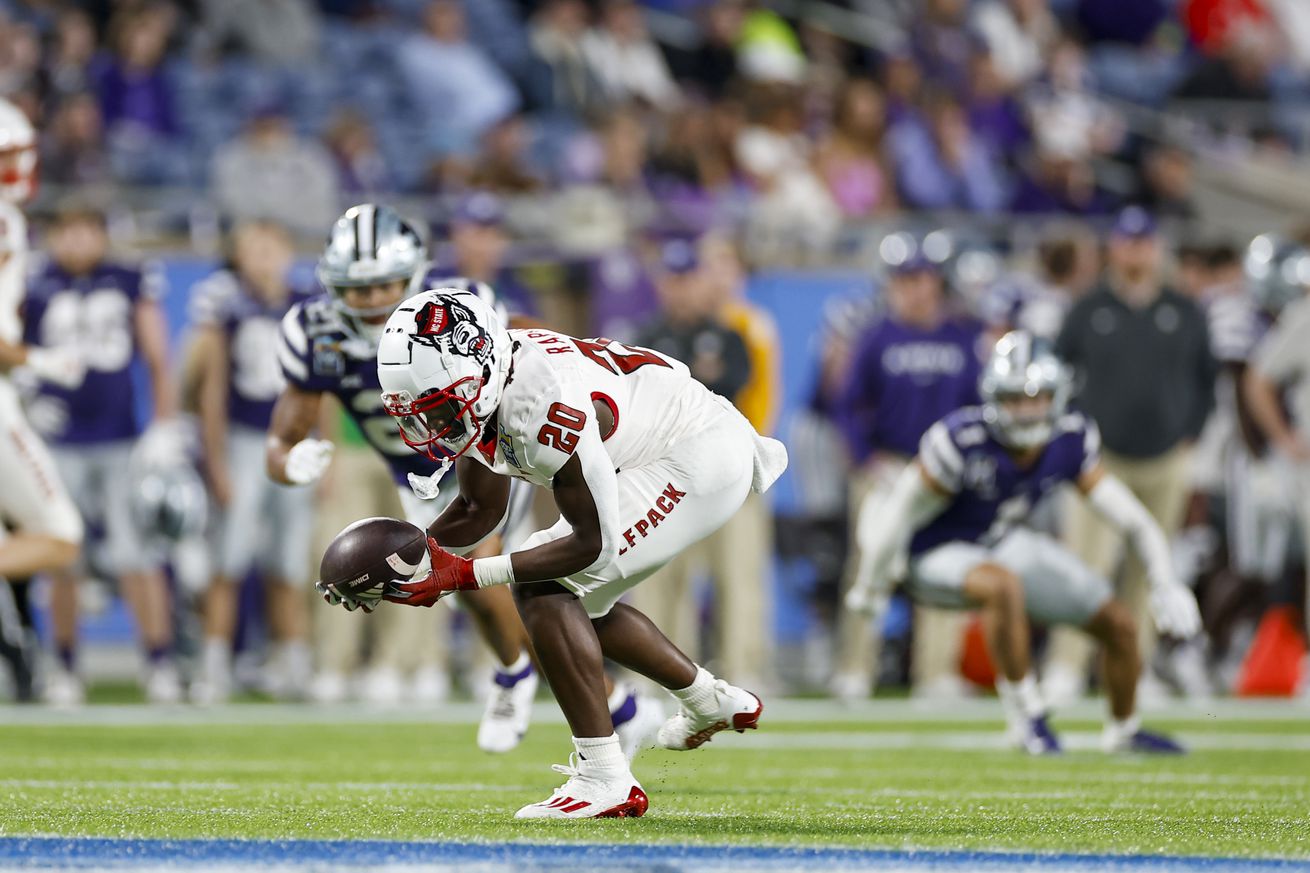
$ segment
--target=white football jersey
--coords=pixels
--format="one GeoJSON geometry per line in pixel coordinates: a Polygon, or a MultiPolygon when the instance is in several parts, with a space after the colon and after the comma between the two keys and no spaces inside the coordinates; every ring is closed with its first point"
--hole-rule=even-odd
{"type": "Polygon", "coordinates": [[[0,199],[0,340],[15,344],[21,341],[22,330],[19,312],[25,289],[27,258],[26,220],[21,210],[12,203],[0,199]]]}
{"type": "MultiPolygon", "coordinates": [[[[494,449],[488,433],[480,451],[469,452],[493,470],[549,489],[557,472],[580,447],[594,446],[597,435],[613,470],[633,469],[664,457],[683,436],[699,431],[724,408],[711,392],[692,377],[684,363],[651,351],[606,340],[579,339],[542,329],[509,330],[516,344],[512,371],[499,405],[494,449]],[[612,426],[597,419],[596,405],[608,406],[613,419],[612,426]]],[[[583,455],[583,465],[597,460],[583,455]]]]}

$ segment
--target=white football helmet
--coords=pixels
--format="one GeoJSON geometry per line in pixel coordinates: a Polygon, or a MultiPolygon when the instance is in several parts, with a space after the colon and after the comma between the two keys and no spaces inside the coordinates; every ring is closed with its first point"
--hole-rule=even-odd
{"type": "Polygon", "coordinates": [[[0,199],[13,203],[21,203],[27,200],[35,193],[36,185],[37,152],[35,130],[27,117],[16,105],[0,97],[0,199]]]}
{"type": "Polygon", "coordinates": [[[497,410],[511,369],[514,344],[500,316],[478,294],[458,288],[435,288],[406,299],[392,314],[386,324],[378,351],[378,372],[385,410],[397,420],[403,440],[417,451],[439,462],[451,462],[482,440],[485,422],[497,410]]]}

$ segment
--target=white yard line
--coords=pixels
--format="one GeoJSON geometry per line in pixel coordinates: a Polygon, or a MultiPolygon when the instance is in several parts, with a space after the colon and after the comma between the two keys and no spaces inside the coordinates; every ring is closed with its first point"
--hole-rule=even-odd
{"type": "MultiPolygon", "coordinates": [[[[531,792],[540,786],[528,785],[478,783],[370,782],[351,781],[335,782],[276,782],[245,784],[226,781],[29,779],[0,779],[0,789],[73,791],[104,790],[119,792],[222,792],[247,791],[296,793],[307,791],[326,796],[336,793],[416,792],[531,792]]],[[[942,800],[965,802],[1029,800],[1040,801],[1067,801],[1083,805],[1087,803],[1087,791],[1080,789],[1046,790],[958,790],[897,787],[850,787],[814,786],[807,793],[828,797],[884,798],[942,800]]],[[[1173,800],[1180,796],[1194,799],[1257,802],[1270,800],[1269,791],[1256,789],[1241,791],[1200,790],[1190,786],[1169,789],[1155,786],[1155,797],[1173,800]]],[[[1139,808],[1141,800],[1096,802],[1098,808],[1139,808]]],[[[719,813],[677,812],[672,814],[681,817],[715,816],[719,813]]]]}
{"type": "MultiPolygon", "coordinates": [[[[0,730],[5,725],[237,725],[260,724],[405,723],[476,724],[482,713],[481,703],[459,702],[427,707],[377,707],[357,703],[326,706],[295,704],[236,704],[209,708],[130,705],[93,705],[67,712],[39,707],[0,707],[0,730]]],[[[960,723],[1000,721],[1002,715],[994,697],[959,701],[875,700],[849,704],[820,699],[765,699],[765,721],[779,724],[822,721],[836,724],[947,721],[960,723]]],[[[1286,700],[1242,700],[1227,699],[1202,703],[1176,702],[1142,708],[1147,719],[1204,723],[1258,721],[1301,722],[1310,733],[1310,702],[1286,700]]],[[[1105,702],[1092,699],[1058,711],[1055,715],[1062,721],[1099,720],[1105,716],[1105,702]]],[[[544,700],[534,706],[534,720],[540,723],[563,723],[557,706],[544,700]]]]}

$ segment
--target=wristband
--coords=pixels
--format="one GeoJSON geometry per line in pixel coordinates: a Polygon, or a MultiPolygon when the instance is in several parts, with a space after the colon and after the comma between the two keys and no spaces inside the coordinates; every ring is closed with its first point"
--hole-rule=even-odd
{"type": "Polygon", "coordinates": [[[473,572],[478,588],[487,588],[495,585],[506,584],[514,582],[514,574],[510,554],[498,556],[478,558],[473,561],[473,572]]]}

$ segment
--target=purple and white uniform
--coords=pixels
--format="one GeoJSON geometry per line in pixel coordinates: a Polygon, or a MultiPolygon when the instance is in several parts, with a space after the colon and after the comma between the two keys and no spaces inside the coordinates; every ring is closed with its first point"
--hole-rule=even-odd
{"type": "Polygon", "coordinates": [[[154,269],[138,269],[105,261],[83,276],[73,276],[51,261],[31,279],[24,305],[24,343],[47,347],[72,346],[80,353],[87,367],[83,383],[73,390],[42,382],[33,400],[33,422],[53,446],[89,446],[134,440],[143,431],[136,417],[136,391],[132,371],[139,358],[135,330],[135,308],[138,301],[157,299],[164,293],[163,275],[154,269]]]}
{"type": "Polygon", "coordinates": [[[909,457],[913,455],[924,432],[931,424],[960,406],[977,402],[977,384],[980,373],[980,325],[970,319],[948,318],[929,331],[911,327],[888,317],[871,326],[858,342],[841,408],[845,410],[841,423],[857,464],[877,452],[909,457]]]}
{"type": "Polygon", "coordinates": [[[133,444],[143,429],[136,416],[137,392],[133,371],[140,358],[136,340],[135,317],[138,303],[163,296],[163,277],[156,269],[140,269],[105,261],[86,274],[75,277],[50,261],[31,278],[24,306],[24,342],[44,347],[72,346],[87,365],[83,383],[73,390],[41,382],[28,406],[31,424],[47,438],[61,476],[82,517],[97,520],[104,529],[101,563],[114,575],[153,570],[161,559],[133,523],[131,508],[132,484],[129,473],[133,444]]]}
{"type": "Polygon", "coordinates": [[[1083,626],[1112,597],[1110,585],[1052,538],[1021,526],[1035,505],[1062,485],[1073,483],[1100,463],[1100,439],[1095,424],[1081,413],[1069,412],[1059,419],[1049,442],[1029,467],[1020,466],[1012,453],[996,440],[984,421],[982,407],[972,406],[955,411],[928,429],[920,444],[918,460],[929,477],[952,496],[944,510],[915,533],[909,545],[909,591],[917,601],[948,608],[969,608],[961,589],[967,572],[983,562],[995,562],[1015,572],[1023,581],[1028,615],[1042,622],[1083,626]]]}
{"type": "Polygon", "coordinates": [[[312,530],[312,490],[305,488],[286,488],[271,481],[265,473],[264,444],[274,404],[285,384],[276,352],[280,322],[293,305],[308,296],[294,291],[284,303],[275,306],[259,299],[230,270],[219,270],[198,283],[191,294],[190,313],[194,327],[220,331],[226,352],[228,391],[227,406],[229,425],[227,436],[228,467],[232,502],[220,513],[214,544],[214,564],[219,575],[239,580],[254,567],[267,577],[289,584],[300,585],[311,575],[308,560],[312,530]]]}

